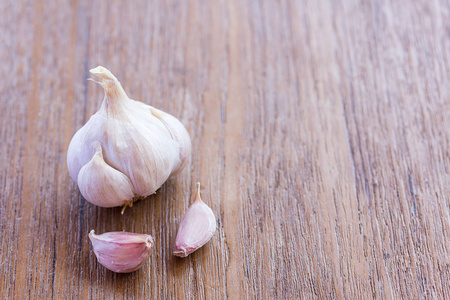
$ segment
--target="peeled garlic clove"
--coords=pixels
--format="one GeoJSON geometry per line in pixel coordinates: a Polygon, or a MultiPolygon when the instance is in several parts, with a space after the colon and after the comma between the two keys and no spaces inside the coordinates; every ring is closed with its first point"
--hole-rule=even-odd
{"type": "Polygon", "coordinates": [[[140,268],[148,259],[153,248],[153,239],[150,235],[125,232],[110,232],[98,235],[96,235],[94,230],[90,231],[89,235],[93,248],[95,254],[100,264],[112,271],[119,273],[127,273],[132,272],[140,268]]]}
{"type": "Polygon", "coordinates": [[[185,257],[197,250],[210,240],[216,230],[216,220],[213,212],[202,200],[200,196],[200,183],[197,183],[197,193],[193,204],[189,208],[181,220],[175,242],[173,254],[180,257],[185,257]]]}
{"type": "Polygon", "coordinates": [[[78,175],[78,185],[81,193],[86,200],[96,205],[103,207],[113,207],[126,204],[130,205],[129,200],[133,198],[134,194],[132,190],[132,184],[126,175],[106,164],[103,158],[101,145],[97,140],[92,145],[96,152],[90,161],[82,167],[78,175]]]}
{"type": "MultiPolygon", "coordinates": [[[[82,168],[90,162],[95,153],[91,145],[94,141],[98,141],[103,147],[102,153],[105,164],[126,176],[131,184],[132,198],[126,200],[131,203],[136,199],[142,199],[156,192],[169,177],[180,172],[190,157],[191,151],[191,143],[189,135],[183,125],[174,117],[143,103],[130,99],[115,76],[105,68],[100,66],[89,71],[93,74],[100,77],[102,81],[98,83],[105,89],[105,96],[99,111],[93,115],[85,125],[77,131],[70,143],[67,156],[68,171],[75,182],[88,180],[82,177],[89,177],[86,172],[81,172],[82,168]]],[[[97,194],[90,197],[91,203],[101,203],[105,201],[97,194]]],[[[129,195],[129,188],[124,184],[120,195],[129,195]]],[[[109,204],[123,205],[123,201],[110,201],[109,204]]]]}

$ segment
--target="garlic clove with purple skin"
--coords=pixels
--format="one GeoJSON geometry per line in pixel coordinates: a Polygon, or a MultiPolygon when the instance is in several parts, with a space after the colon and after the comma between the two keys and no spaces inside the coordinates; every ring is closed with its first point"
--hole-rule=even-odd
{"type": "Polygon", "coordinates": [[[189,208],[181,220],[175,242],[173,254],[180,257],[185,257],[197,250],[209,241],[216,231],[216,220],[213,212],[202,200],[200,196],[200,183],[197,183],[197,193],[193,204],[189,208]]]}
{"type": "Polygon", "coordinates": [[[111,271],[119,273],[127,273],[132,272],[138,269],[148,260],[154,244],[153,239],[150,235],[125,232],[110,232],[98,235],[96,235],[93,229],[89,234],[93,249],[99,263],[111,271]]]}

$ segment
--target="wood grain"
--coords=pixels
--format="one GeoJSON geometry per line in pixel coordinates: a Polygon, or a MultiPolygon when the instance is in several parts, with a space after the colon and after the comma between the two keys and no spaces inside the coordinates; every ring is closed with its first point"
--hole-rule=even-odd
{"type": "Polygon", "coordinates": [[[301,1],[172,1],[25,1],[1,0],[0,5],[0,291],[1,299],[346,299],[449,299],[450,293],[450,5],[445,0],[301,1]],[[193,141],[192,161],[180,175],[164,184],[157,194],[137,203],[122,216],[119,209],[103,209],[84,201],[66,169],[66,153],[71,137],[101,105],[102,89],[86,81],[89,69],[101,64],[115,73],[130,96],[173,114],[185,124],[193,141]],[[114,274],[97,263],[87,236],[92,228],[98,233],[121,230],[152,234],[157,244],[148,264],[132,274],[114,274]],[[197,181],[203,184],[202,196],[218,218],[218,231],[210,242],[185,260],[170,255],[180,219],[188,207],[197,181]]]}

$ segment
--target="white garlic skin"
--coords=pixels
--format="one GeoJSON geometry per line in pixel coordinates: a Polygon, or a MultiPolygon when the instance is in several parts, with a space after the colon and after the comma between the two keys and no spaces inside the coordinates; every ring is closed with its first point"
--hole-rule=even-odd
{"type": "Polygon", "coordinates": [[[150,235],[125,232],[108,232],[103,234],[97,235],[93,229],[89,234],[89,238],[92,244],[93,250],[100,264],[112,271],[119,273],[127,273],[132,272],[140,268],[148,260],[154,245],[153,239],[150,235]]]}
{"type": "MultiPolygon", "coordinates": [[[[180,172],[186,164],[191,154],[191,143],[189,135],[180,121],[168,114],[143,103],[128,98],[120,83],[113,74],[103,67],[100,66],[89,71],[103,79],[100,83],[105,90],[105,96],[99,111],[93,115],[85,125],[77,131],[70,143],[67,156],[67,161],[69,172],[72,178],[79,186],[80,190],[87,189],[80,186],[87,182],[80,177],[80,170],[93,158],[95,151],[92,146],[93,142],[99,142],[102,146],[103,160],[107,165],[121,173],[128,178],[132,186],[133,199],[121,199],[115,206],[125,205],[126,200],[131,202],[137,198],[144,198],[156,192],[169,177],[180,172]]],[[[99,206],[110,206],[112,201],[99,194],[87,200],[99,206]]],[[[121,194],[128,194],[127,190],[121,194]]]]}
{"type": "Polygon", "coordinates": [[[111,167],[104,161],[102,153],[102,147],[99,142],[95,141],[92,146],[96,151],[92,159],[82,167],[78,175],[78,183],[80,191],[84,198],[94,204],[103,207],[113,207],[123,205],[124,200],[132,199],[134,195],[131,182],[127,176],[111,167]],[[102,201],[97,202],[100,198],[102,201]]]}
{"type": "Polygon", "coordinates": [[[184,167],[188,161],[191,154],[191,141],[188,133],[186,129],[179,120],[171,115],[164,112],[155,108],[151,107],[151,111],[153,115],[160,119],[168,129],[173,139],[179,143],[179,163],[171,174],[171,176],[177,175],[184,167]]]}

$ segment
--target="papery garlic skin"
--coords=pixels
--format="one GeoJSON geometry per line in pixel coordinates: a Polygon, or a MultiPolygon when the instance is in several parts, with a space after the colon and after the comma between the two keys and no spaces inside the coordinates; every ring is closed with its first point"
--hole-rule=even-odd
{"type": "Polygon", "coordinates": [[[131,182],[127,176],[108,165],[103,158],[101,145],[98,141],[94,141],[93,146],[96,152],[90,161],[82,167],[78,175],[78,183],[81,193],[86,200],[96,205],[103,207],[113,207],[123,205],[130,199],[134,197],[133,189],[131,182]],[[100,199],[103,201],[98,201],[100,199]]]}
{"type": "MultiPolygon", "coordinates": [[[[120,83],[112,73],[103,67],[100,66],[89,71],[103,79],[100,83],[105,91],[105,96],[101,107],[73,137],[68,149],[67,160],[69,172],[74,181],[83,189],[80,184],[85,184],[86,180],[82,180],[79,174],[81,169],[93,158],[95,152],[91,144],[96,141],[102,145],[103,160],[107,165],[121,173],[130,180],[133,197],[116,204],[117,206],[132,202],[136,199],[142,199],[156,192],[169,177],[180,172],[190,157],[191,151],[191,143],[189,135],[182,123],[172,116],[143,103],[128,98],[120,83]]],[[[97,194],[98,198],[90,198],[90,202],[102,206],[110,205],[111,201],[97,194]]],[[[128,194],[127,190],[122,194],[128,194]]]]}
{"type": "Polygon", "coordinates": [[[213,212],[202,200],[200,196],[200,183],[197,183],[197,191],[194,202],[189,208],[183,217],[180,223],[175,242],[173,254],[180,257],[185,257],[197,250],[209,241],[215,233],[217,225],[216,224],[216,219],[213,212]]]}
{"type": "Polygon", "coordinates": [[[110,270],[119,273],[127,273],[132,272],[140,268],[148,260],[154,244],[153,239],[150,235],[125,232],[110,232],[98,235],[96,235],[93,229],[89,234],[93,249],[99,263],[110,270]]]}
{"type": "Polygon", "coordinates": [[[153,115],[160,119],[160,120],[166,127],[169,131],[172,138],[178,142],[180,147],[179,150],[179,162],[177,166],[175,166],[170,176],[177,175],[184,167],[188,161],[191,154],[191,141],[188,133],[186,129],[179,120],[171,115],[164,112],[155,108],[151,107],[151,111],[153,115]]]}

